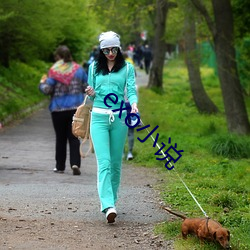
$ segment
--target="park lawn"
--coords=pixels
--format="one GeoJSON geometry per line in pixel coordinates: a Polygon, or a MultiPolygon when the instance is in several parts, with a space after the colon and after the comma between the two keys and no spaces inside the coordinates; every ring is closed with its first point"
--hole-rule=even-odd
{"type": "MultiPolygon", "coordinates": [[[[203,217],[203,214],[182,183],[180,177],[184,181],[208,215],[213,219],[218,221],[231,232],[231,241],[232,249],[250,249],[250,240],[249,236],[250,230],[249,198],[250,146],[250,137],[227,134],[227,127],[223,107],[221,92],[218,80],[212,69],[205,67],[201,68],[203,83],[208,94],[220,110],[219,114],[213,115],[199,114],[194,104],[188,81],[187,71],[182,59],[169,61],[164,70],[164,89],[163,93],[140,87],[139,94],[140,99],[139,106],[142,120],[145,125],[150,124],[149,132],[158,124],[159,128],[153,133],[154,139],[159,132],[158,144],[161,146],[162,141],[166,144],[165,151],[172,145],[177,144],[176,150],[185,150],[179,154],[183,155],[174,165],[174,170],[167,170],[164,166],[165,162],[156,159],[157,146],[153,147],[153,141],[150,137],[143,143],[135,139],[135,157],[132,163],[149,167],[157,167],[162,177],[162,182],[155,187],[160,191],[161,197],[165,204],[169,206],[174,210],[183,212],[189,217],[203,217]]],[[[179,250],[190,249],[218,249],[216,245],[212,243],[201,246],[198,240],[194,237],[186,242],[179,237],[181,221],[178,217],[174,222],[167,222],[157,225],[154,231],[158,234],[164,234],[166,239],[175,239],[175,248],[179,250]]],[[[146,137],[147,131],[135,131],[135,136],[142,139],[146,137]]],[[[170,154],[176,159],[179,155],[171,149],[170,154]]],[[[250,112],[250,101],[248,97],[247,104],[249,114],[250,112]]]]}

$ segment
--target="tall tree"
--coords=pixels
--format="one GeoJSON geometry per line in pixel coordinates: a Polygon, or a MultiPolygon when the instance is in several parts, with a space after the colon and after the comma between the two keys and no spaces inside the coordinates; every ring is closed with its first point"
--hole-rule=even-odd
{"type": "Polygon", "coordinates": [[[244,90],[244,94],[250,96],[250,80],[249,82],[250,76],[250,48],[249,50],[250,42],[250,13],[245,10],[250,9],[250,1],[248,0],[232,0],[232,5],[234,17],[234,24],[236,40],[237,56],[239,73],[240,77],[241,85],[242,86],[244,90]]]}
{"type": "Polygon", "coordinates": [[[193,98],[197,108],[200,113],[207,113],[209,114],[218,112],[218,108],[216,106],[211,100],[207,94],[202,83],[200,72],[200,58],[199,54],[197,50],[196,37],[196,31],[195,18],[193,14],[193,8],[192,4],[188,3],[185,7],[185,20],[184,35],[185,45],[184,50],[185,48],[186,61],[188,72],[190,85],[193,98]]]}
{"type": "Polygon", "coordinates": [[[243,94],[238,74],[234,44],[233,17],[230,0],[212,0],[213,11],[214,15],[214,22],[203,3],[199,0],[191,0],[194,5],[200,12],[203,15],[212,34],[215,50],[218,68],[218,73],[221,86],[224,105],[227,122],[228,130],[238,134],[250,134],[250,124],[249,122],[243,94]]]}
{"type": "Polygon", "coordinates": [[[170,2],[167,0],[157,0],[156,3],[155,27],[155,31],[153,44],[154,54],[152,65],[150,72],[149,80],[148,84],[148,88],[155,87],[162,89],[163,87],[163,71],[166,49],[166,43],[164,38],[166,27],[166,23],[168,10],[172,7],[178,6],[174,3],[170,2]]]}

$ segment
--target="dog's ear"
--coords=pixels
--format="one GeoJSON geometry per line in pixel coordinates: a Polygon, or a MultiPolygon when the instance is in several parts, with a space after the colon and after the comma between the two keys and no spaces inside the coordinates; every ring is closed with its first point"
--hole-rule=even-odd
{"type": "Polygon", "coordinates": [[[231,231],[227,230],[228,234],[228,238],[227,236],[229,242],[230,240],[230,232],[231,231]]]}
{"type": "Polygon", "coordinates": [[[216,232],[214,232],[213,235],[213,239],[216,240],[216,232]]]}

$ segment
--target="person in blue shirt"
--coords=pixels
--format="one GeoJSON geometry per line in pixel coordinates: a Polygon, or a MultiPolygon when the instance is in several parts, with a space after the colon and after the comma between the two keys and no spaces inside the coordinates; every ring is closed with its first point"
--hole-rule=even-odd
{"type": "Polygon", "coordinates": [[[57,48],[54,54],[56,61],[49,71],[47,75],[41,79],[39,86],[40,91],[44,94],[51,96],[49,107],[51,113],[52,121],[56,137],[56,150],[55,155],[56,165],[53,172],[60,173],[64,173],[66,166],[67,142],[69,142],[70,160],[70,165],[73,171],[73,175],[80,175],[81,173],[80,169],[81,159],[79,150],[80,142],[72,133],[72,118],[78,106],[81,105],[84,99],[84,94],[87,83],[87,75],[83,68],[80,65],[73,61],[70,50],[67,46],[62,45],[57,48]]]}
{"type": "Polygon", "coordinates": [[[122,101],[124,101],[125,89],[128,100],[131,106],[131,113],[138,113],[137,102],[137,95],[135,85],[135,71],[133,65],[125,62],[124,58],[121,52],[120,41],[120,36],[113,31],[103,32],[99,37],[100,47],[100,52],[97,60],[92,63],[89,68],[88,79],[89,86],[86,88],[86,92],[93,101],[93,106],[91,116],[90,132],[94,147],[97,163],[98,170],[97,177],[97,185],[101,206],[101,211],[106,214],[107,222],[113,224],[117,215],[116,207],[115,207],[118,197],[118,190],[120,185],[122,158],[128,127],[125,122],[125,117],[128,115],[125,109],[119,118],[119,112],[111,110],[119,109],[122,101]],[[105,97],[110,94],[117,97],[117,103],[110,100],[104,101],[105,97]]]}

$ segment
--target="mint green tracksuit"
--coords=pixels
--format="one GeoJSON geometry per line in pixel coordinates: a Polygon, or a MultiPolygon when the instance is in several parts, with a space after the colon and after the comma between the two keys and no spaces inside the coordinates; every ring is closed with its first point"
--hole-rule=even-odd
{"type": "MultiPolygon", "coordinates": [[[[123,112],[121,118],[119,118],[119,114],[114,114],[114,120],[110,119],[110,115],[108,114],[97,113],[93,111],[91,115],[91,120],[90,131],[97,161],[97,184],[98,192],[101,204],[101,211],[105,211],[106,208],[115,207],[120,183],[121,173],[122,156],[128,128],[125,123],[125,119],[127,112],[123,112]]],[[[126,89],[128,99],[130,104],[137,103],[137,96],[135,84],[135,73],[133,65],[127,62],[127,66],[124,67],[117,72],[111,72],[107,75],[95,74],[95,70],[93,70],[94,64],[91,64],[89,68],[88,80],[88,84],[95,89],[96,96],[93,99],[93,107],[105,109],[111,109],[111,110],[120,108],[121,101],[124,100],[124,90],[126,89]],[[105,96],[111,93],[115,94],[118,98],[118,101],[115,105],[112,101],[107,101],[107,104],[111,106],[110,108],[105,105],[104,100],[105,96]]]]}

